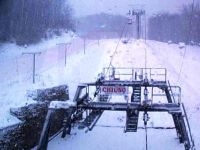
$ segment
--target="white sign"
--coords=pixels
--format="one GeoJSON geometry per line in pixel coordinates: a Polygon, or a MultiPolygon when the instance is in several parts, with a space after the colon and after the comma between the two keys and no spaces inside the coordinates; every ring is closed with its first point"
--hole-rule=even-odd
{"type": "Polygon", "coordinates": [[[124,86],[102,86],[101,89],[101,93],[104,94],[120,94],[118,95],[124,94],[128,94],[128,87],[124,86]]]}

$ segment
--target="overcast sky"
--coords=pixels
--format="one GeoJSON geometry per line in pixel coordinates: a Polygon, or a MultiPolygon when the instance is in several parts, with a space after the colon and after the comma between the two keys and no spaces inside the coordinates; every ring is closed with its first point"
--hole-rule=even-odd
{"type": "MultiPolygon", "coordinates": [[[[130,4],[131,5],[145,5],[146,10],[147,14],[152,15],[150,14],[156,13],[161,11],[176,12],[177,12],[180,7],[184,4],[192,3],[193,0],[69,0],[69,1],[74,8],[75,12],[75,16],[78,17],[93,14],[102,12],[109,13],[125,15],[131,8],[130,4]]],[[[199,2],[200,0],[195,0],[196,2],[198,1],[199,2]]]]}

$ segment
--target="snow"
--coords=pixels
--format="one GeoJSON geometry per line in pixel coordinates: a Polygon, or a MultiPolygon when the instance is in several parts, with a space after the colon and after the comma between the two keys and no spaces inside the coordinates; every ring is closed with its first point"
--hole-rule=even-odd
{"type": "Polygon", "coordinates": [[[2,44],[2,46],[0,46],[0,62],[2,61],[6,61],[12,59],[13,59],[22,55],[22,53],[31,52],[35,52],[39,51],[40,52],[48,50],[53,47],[55,48],[57,43],[61,43],[65,42],[66,43],[70,41],[71,41],[71,35],[67,33],[63,33],[59,38],[56,38],[55,36],[50,40],[42,40],[39,44],[35,44],[28,46],[25,43],[25,46],[16,46],[16,44],[15,43],[9,44],[2,44]]]}
{"type": "Polygon", "coordinates": [[[180,42],[179,44],[179,48],[184,48],[185,47],[185,43],[180,42]]]}
{"type": "MultiPolygon", "coordinates": [[[[0,123],[0,128],[3,128],[7,126],[13,125],[20,122],[18,119],[10,115],[10,108],[22,107],[32,103],[37,103],[29,97],[27,97],[28,93],[37,89],[42,89],[65,84],[69,85],[70,89],[69,94],[72,99],[77,86],[82,79],[93,81],[96,75],[94,72],[87,72],[89,67],[95,70],[101,71],[101,69],[97,69],[100,63],[98,63],[101,59],[102,51],[97,45],[97,43],[90,44],[88,40],[86,42],[90,47],[90,51],[88,51],[86,46],[86,55],[84,55],[82,42],[80,38],[73,39],[72,42],[71,48],[68,52],[66,64],[67,66],[64,65],[64,55],[63,47],[55,44],[60,43],[67,42],[72,39],[68,34],[64,34],[63,36],[47,41],[46,44],[42,42],[41,44],[31,46],[26,49],[26,51],[24,49],[13,44],[3,45],[1,50],[0,50],[2,62],[0,60],[0,66],[1,70],[0,77],[0,106],[1,104],[0,110],[1,114],[0,123]],[[39,46],[49,48],[49,50],[43,51],[41,55],[36,60],[36,75],[35,79],[36,84],[32,84],[32,57],[21,55],[23,51],[24,52],[31,51],[29,52],[34,52],[39,51],[33,47],[41,47],[39,46]],[[18,57],[18,60],[26,60],[23,62],[29,62],[28,64],[20,63],[18,65],[19,74],[15,74],[15,70],[17,67],[15,61],[15,57],[18,57]],[[96,51],[96,56],[101,56],[96,59],[98,61],[91,63],[92,56],[96,51]],[[97,53],[96,48],[98,47],[99,51],[97,53]],[[74,48],[77,51],[73,51],[74,48]],[[87,66],[83,64],[88,64],[87,66]],[[8,62],[12,62],[8,64],[8,62]],[[9,78],[5,77],[9,76],[9,78]]],[[[103,49],[104,42],[100,40],[103,49]]]]}
{"type": "MultiPolygon", "coordinates": [[[[137,133],[124,133],[123,130],[123,126],[115,127],[103,127],[100,125],[96,125],[98,126],[93,129],[93,131],[85,133],[82,131],[78,131],[75,127],[73,130],[77,131],[76,135],[72,135],[65,138],[66,139],[61,139],[59,136],[49,144],[48,149],[49,150],[55,150],[59,148],[61,150],[67,149],[67,148],[71,150],[87,150],[85,149],[92,150],[96,149],[101,150],[120,150],[124,149],[129,150],[134,149],[141,150],[145,150],[145,136],[139,136],[141,135],[145,135],[145,130],[143,129],[138,129],[137,133]]],[[[149,145],[148,149],[155,150],[159,149],[166,150],[182,150],[184,149],[183,145],[181,145],[177,142],[179,141],[173,138],[176,137],[176,133],[172,130],[156,130],[150,129],[148,130],[149,142],[148,140],[149,145]],[[155,136],[155,132],[159,135],[161,136],[155,136]],[[166,143],[170,143],[172,145],[166,145],[166,143]]]]}
{"type": "Polygon", "coordinates": [[[52,101],[50,104],[49,108],[56,109],[62,109],[60,108],[66,109],[71,107],[75,107],[75,103],[73,101],[69,100],[64,102],[60,101],[52,101]]]}
{"type": "MultiPolygon", "coordinates": [[[[9,108],[23,106],[35,102],[31,98],[27,98],[27,91],[31,91],[40,88],[45,88],[65,84],[69,84],[70,99],[73,99],[77,86],[81,82],[94,82],[97,76],[102,70],[103,67],[108,67],[111,58],[118,42],[118,39],[100,40],[100,47],[96,40],[88,42],[86,49],[86,54],[84,54],[82,45],[77,48],[76,39],[72,43],[71,48],[76,50],[67,55],[66,67],[64,64],[64,57],[60,57],[59,49],[55,43],[60,43],[67,39],[68,35],[64,35],[52,41],[47,41],[46,47],[54,51],[50,54],[55,57],[50,59],[49,54],[42,58],[41,64],[50,60],[55,59],[51,65],[43,65],[36,71],[36,84],[32,84],[31,69],[29,74],[20,74],[14,78],[0,83],[0,109],[1,113],[0,124],[0,128],[17,123],[19,120],[9,114],[9,108]]],[[[177,85],[181,87],[182,91],[182,102],[184,102],[191,127],[197,150],[199,149],[200,139],[200,101],[198,100],[200,96],[200,82],[199,78],[200,70],[200,48],[197,46],[186,46],[186,57],[183,59],[184,49],[180,49],[178,44],[171,44],[153,41],[147,41],[146,45],[143,40],[138,41],[131,38],[130,43],[124,44],[120,42],[117,52],[113,59],[112,65],[116,67],[128,67],[145,68],[145,48],[147,55],[147,67],[156,68],[167,68],[167,77],[171,85],[177,85]],[[183,65],[181,72],[180,71],[182,63],[183,65]]],[[[84,131],[78,130],[76,126],[72,128],[72,135],[68,136],[64,139],[60,139],[60,135],[50,142],[48,148],[49,150],[64,149],[78,150],[87,149],[99,149],[109,150],[113,149],[117,150],[126,149],[145,149],[145,131],[140,129],[135,133],[123,133],[126,117],[124,112],[119,112],[105,111],[93,131],[85,133],[84,131]]],[[[168,149],[180,150],[184,149],[183,144],[179,144],[175,129],[163,130],[148,129],[148,146],[149,150],[160,149],[168,149]]],[[[149,113],[148,127],[158,127],[162,126],[167,127],[174,127],[171,115],[167,113],[152,113],[149,113]]],[[[13,44],[8,45],[2,45],[1,50],[0,61],[12,60],[16,57],[20,57],[21,53],[25,51],[24,48],[18,47],[13,44]]],[[[118,96],[113,96],[111,102],[120,101],[125,101],[123,97],[118,96]]],[[[139,120],[139,127],[144,127],[142,119],[142,113],[140,113],[139,120]]],[[[28,46],[26,50],[35,51],[34,46],[28,46]]],[[[45,42],[41,44],[45,49],[45,42]]],[[[156,100],[163,102],[163,98],[156,100]]],[[[38,49],[43,49],[37,44],[38,49]]]]}
{"type": "Polygon", "coordinates": [[[169,39],[168,44],[171,44],[173,42],[170,40],[169,39]]]}

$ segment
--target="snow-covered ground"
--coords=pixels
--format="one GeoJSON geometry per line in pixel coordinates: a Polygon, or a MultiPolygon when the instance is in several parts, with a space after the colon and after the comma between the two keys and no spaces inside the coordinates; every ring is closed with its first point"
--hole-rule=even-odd
{"type": "MultiPolygon", "coordinates": [[[[1,114],[0,121],[0,128],[15,124],[21,121],[11,115],[10,114],[10,108],[13,108],[25,106],[31,103],[37,102],[27,97],[27,94],[34,90],[56,86],[62,84],[67,84],[75,88],[79,82],[80,70],[75,70],[72,68],[79,68],[81,65],[81,60],[86,58],[83,52],[82,53],[79,51],[83,46],[80,38],[71,39],[71,36],[68,34],[64,34],[63,36],[55,38],[45,42],[25,48],[17,46],[14,44],[5,44],[0,47],[0,110],[1,114]],[[38,51],[42,52],[42,56],[36,57],[36,80],[34,85],[32,82],[32,69],[33,57],[28,55],[29,56],[22,55],[23,52],[38,52],[38,51]],[[71,42],[72,44],[67,54],[67,65],[65,68],[64,57],[64,46],[57,45],[55,44],[62,43],[67,43],[71,42]],[[18,63],[17,67],[15,61],[16,57],[18,59],[18,63]],[[16,67],[19,73],[15,74],[16,67]],[[19,60],[23,60],[20,64],[19,60]]],[[[89,62],[91,53],[90,55],[87,55],[89,62]]],[[[72,89],[69,94],[74,93],[72,89]]]]}
{"type": "MultiPolygon", "coordinates": [[[[9,114],[9,108],[22,106],[35,101],[26,98],[27,90],[33,90],[39,88],[44,88],[54,86],[61,84],[68,84],[70,91],[70,98],[72,99],[79,82],[95,81],[95,78],[99,72],[101,72],[103,67],[108,67],[110,60],[110,56],[112,56],[117,45],[118,39],[111,39],[109,40],[100,40],[100,45],[98,46],[97,41],[91,41],[87,46],[85,55],[82,48],[77,51],[70,54],[67,58],[67,64],[65,67],[62,59],[60,59],[49,67],[44,67],[37,71],[36,82],[35,86],[31,83],[32,79],[30,76],[26,79],[26,75],[20,76],[6,82],[2,82],[0,88],[0,113],[1,111],[0,127],[13,124],[18,122],[18,120],[9,114]]],[[[112,65],[116,67],[145,67],[145,48],[147,52],[147,67],[156,68],[161,67],[167,69],[168,79],[172,85],[179,85],[182,89],[182,102],[185,104],[189,119],[197,150],[199,149],[200,139],[200,99],[199,101],[200,80],[198,79],[200,71],[200,48],[196,46],[187,46],[185,59],[183,59],[184,49],[180,49],[178,44],[170,44],[153,41],[147,41],[147,45],[142,41],[138,42],[132,39],[131,42],[127,44],[120,43],[116,54],[113,60],[112,65]],[[179,80],[178,78],[181,66],[183,62],[183,66],[179,80]]],[[[85,133],[84,131],[78,130],[76,126],[72,129],[72,133],[77,133],[62,139],[58,136],[49,143],[48,149],[53,150],[59,149],[60,150],[68,149],[73,150],[89,150],[96,149],[100,150],[145,149],[145,131],[142,129],[138,129],[137,133],[124,133],[125,117],[125,112],[113,112],[105,111],[93,131],[85,133]]],[[[149,150],[161,149],[164,150],[180,150],[184,149],[184,146],[180,144],[177,138],[175,129],[167,130],[162,130],[148,129],[148,146],[149,150]]],[[[166,113],[150,113],[150,119],[147,126],[161,127],[159,126],[169,127],[173,127],[172,117],[166,113]]],[[[140,114],[139,127],[143,127],[142,114],[140,114]]],[[[11,58],[8,54],[7,58],[11,58]]]]}

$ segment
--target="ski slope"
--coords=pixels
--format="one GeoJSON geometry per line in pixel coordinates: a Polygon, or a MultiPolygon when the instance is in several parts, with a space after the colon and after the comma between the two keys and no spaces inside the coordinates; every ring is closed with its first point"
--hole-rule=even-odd
{"type": "MultiPolygon", "coordinates": [[[[199,146],[200,142],[200,102],[199,98],[200,82],[199,78],[200,70],[200,48],[196,46],[187,46],[185,59],[183,59],[185,49],[179,49],[178,44],[170,44],[153,41],[149,41],[148,42],[132,40],[127,44],[120,43],[116,53],[113,59],[112,65],[116,67],[145,67],[145,48],[147,53],[147,67],[156,68],[161,67],[167,69],[167,78],[170,82],[171,85],[179,85],[182,89],[182,102],[185,104],[197,150],[200,150],[199,146]],[[183,65],[179,80],[178,78],[182,62],[183,65]]],[[[24,80],[19,77],[7,82],[1,83],[1,88],[0,99],[2,116],[0,122],[1,127],[17,123],[20,121],[9,114],[9,108],[22,106],[35,101],[27,98],[27,90],[34,90],[38,88],[45,88],[62,84],[68,84],[70,92],[70,99],[73,99],[78,83],[85,82],[95,81],[97,76],[102,70],[103,67],[108,67],[110,60],[114,53],[118,40],[119,39],[110,39],[108,40],[100,40],[100,45],[95,41],[90,42],[86,48],[86,54],[81,50],[73,53],[67,57],[67,66],[64,66],[63,59],[54,64],[50,67],[41,69],[37,71],[36,82],[35,86],[31,84],[32,79],[30,78],[24,80]]],[[[68,136],[64,139],[60,139],[61,135],[59,135],[49,143],[48,150],[63,150],[67,149],[74,150],[91,150],[95,149],[100,150],[119,150],[124,149],[128,150],[135,149],[145,149],[145,130],[139,128],[136,133],[124,133],[125,119],[125,112],[113,112],[105,111],[93,131],[85,133],[83,130],[78,130],[76,125],[72,129],[72,135],[68,136]]],[[[184,148],[183,144],[179,144],[175,129],[162,130],[156,129],[148,129],[148,149],[151,150],[159,149],[166,150],[183,150],[184,148]]],[[[174,127],[171,115],[164,113],[149,113],[150,119],[148,123],[148,127],[174,127]]],[[[140,114],[138,127],[144,127],[142,119],[142,114],[140,114]]],[[[116,97],[115,100],[124,101],[124,97],[116,97]]]]}
{"type": "MultiPolygon", "coordinates": [[[[200,112],[199,108],[200,104],[198,91],[199,89],[198,85],[200,80],[198,80],[200,55],[200,48],[196,46],[188,46],[186,49],[186,56],[183,60],[183,56],[185,49],[179,49],[178,45],[174,44],[168,45],[169,44],[153,41],[147,41],[147,45],[142,41],[138,41],[132,40],[129,44],[124,44],[120,43],[116,54],[114,57],[112,65],[116,67],[145,67],[145,48],[147,52],[147,67],[157,68],[158,67],[165,67],[168,71],[168,79],[172,85],[179,85],[182,89],[182,101],[186,107],[191,127],[197,150],[200,149],[198,146],[200,141],[199,135],[200,127],[199,128],[200,120],[200,112]],[[183,62],[183,66],[179,78],[180,67],[183,62]]],[[[80,150],[84,149],[91,150],[95,149],[102,150],[100,149],[109,150],[119,150],[124,149],[128,150],[135,149],[145,149],[145,131],[140,127],[144,127],[142,117],[142,113],[140,113],[139,126],[137,133],[124,133],[125,119],[125,112],[117,112],[105,111],[93,131],[85,133],[86,131],[78,130],[76,125],[72,130],[72,134],[64,139],[60,139],[60,135],[50,142],[48,149],[50,150],[61,149],[80,150]]],[[[151,150],[159,149],[166,150],[180,150],[184,149],[183,144],[179,144],[175,129],[162,130],[148,129],[148,149],[151,150]]],[[[118,41],[117,39],[112,40],[102,41],[100,50],[98,46],[95,52],[91,57],[91,59],[87,65],[88,60],[82,61],[86,69],[84,69],[85,74],[91,73],[95,71],[96,75],[102,68],[108,66],[110,58],[113,54],[118,41]],[[91,64],[96,63],[98,61],[99,65],[92,67],[91,64]]],[[[171,115],[164,113],[149,113],[150,119],[148,123],[148,127],[174,127],[171,115]]],[[[124,101],[124,97],[114,97],[113,100],[124,101]]],[[[82,81],[86,82],[87,77],[80,76],[81,80],[82,81]]]]}

